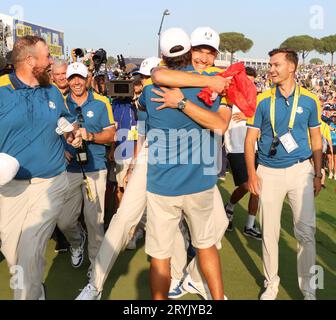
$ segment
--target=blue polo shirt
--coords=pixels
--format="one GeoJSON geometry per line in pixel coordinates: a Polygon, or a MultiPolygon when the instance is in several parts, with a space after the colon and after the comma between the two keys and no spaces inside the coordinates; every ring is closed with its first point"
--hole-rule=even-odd
{"type": "MultiPolygon", "coordinates": [[[[146,108],[148,116],[147,123],[149,130],[147,133],[147,137],[149,145],[147,190],[152,193],[165,196],[177,196],[198,193],[213,188],[217,181],[217,160],[210,157],[214,155],[214,135],[202,127],[182,112],[176,109],[169,108],[159,111],[155,110],[162,104],[152,102],[151,99],[157,97],[152,91],[153,88],[160,89],[153,85],[150,79],[145,85],[143,93],[140,98],[139,103],[146,108]]],[[[216,112],[219,110],[220,97],[215,101],[214,106],[210,108],[203,103],[197,96],[201,89],[199,88],[184,88],[182,91],[185,97],[202,108],[216,112]]],[[[190,66],[181,70],[192,72],[194,68],[190,66]]]]}
{"type": "Polygon", "coordinates": [[[26,180],[34,178],[52,178],[62,173],[66,168],[66,163],[64,155],[64,147],[61,137],[56,133],[57,123],[60,117],[65,117],[71,122],[75,121],[74,117],[70,115],[65,105],[63,96],[57,88],[52,85],[45,87],[29,87],[19,80],[15,73],[0,77],[0,152],[9,154],[17,159],[21,165],[15,179],[20,180],[26,180]]]}
{"type": "MultiPolygon", "coordinates": [[[[100,133],[105,129],[115,125],[111,106],[108,98],[102,96],[93,92],[89,91],[88,99],[81,107],[84,123],[81,124],[83,128],[87,129],[88,132],[95,133],[100,133]]],[[[90,142],[86,142],[88,150],[88,164],[83,167],[86,172],[94,172],[107,169],[106,150],[105,145],[90,142]]],[[[81,173],[80,168],[76,160],[76,150],[70,146],[65,147],[74,157],[67,169],[69,172],[76,173],[81,173]]],[[[66,99],[70,111],[73,116],[78,117],[78,113],[76,111],[77,105],[69,94],[66,99]]]]}
{"type": "Polygon", "coordinates": [[[336,130],[336,126],[335,123],[331,123],[330,126],[333,129],[335,130],[331,130],[330,130],[332,142],[333,147],[334,146],[336,146],[336,131],[333,131],[336,130]]]}
{"type": "MultiPolygon", "coordinates": [[[[261,133],[258,145],[258,150],[259,163],[267,167],[276,168],[287,168],[292,166],[300,161],[304,161],[312,156],[312,152],[309,140],[309,129],[321,126],[320,105],[317,97],[304,88],[300,87],[300,95],[297,112],[293,129],[291,131],[292,135],[299,147],[291,153],[287,153],[281,142],[277,149],[277,153],[273,158],[269,157],[269,153],[273,138],[273,133],[270,118],[270,110],[272,89],[258,96],[257,110],[254,117],[249,119],[247,123],[248,127],[260,129],[261,133]]],[[[287,133],[294,100],[294,92],[288,99],[288,105],[286,99],[277,87],[276,92],[275,117],[275,128],[278,135],[280,137],[287,133]]]]}
{"type": "Polygon", "coordinates": [[[129,138],[129,131],[133,128],[131,127],[137,128],[136,109],[130,101],[126,99],[114,99],[112,104],[113,110],[114,119],[117,124],[116,141],[115,160],[126,160],[132,158],[134,155],[134,150],[136,141],[129,138]]]}

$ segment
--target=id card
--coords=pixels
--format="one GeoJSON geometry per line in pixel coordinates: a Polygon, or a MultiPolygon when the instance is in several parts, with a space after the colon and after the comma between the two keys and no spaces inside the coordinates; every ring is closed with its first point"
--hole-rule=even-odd
{"type": "Polygon", "coordinates": [[[291,153],[297,149],[298,149],[299,146],[298,145],[290,132],[288,132],[288,133],[279,138],[281,142],[281,143],[287,152],[287,153],[291,153]]]}
{"type": "Polygon", "coordinates": [[[137,128],[136,126],[132,126],[131,130],[128,133],[128,141],[137,141],[138,139],[138,133],[137,128]]]}

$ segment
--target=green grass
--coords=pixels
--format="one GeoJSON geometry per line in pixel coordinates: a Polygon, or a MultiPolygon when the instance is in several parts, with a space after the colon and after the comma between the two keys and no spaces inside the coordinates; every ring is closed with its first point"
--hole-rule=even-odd
{"type": "MultiPolygon", "coordinates": [[[[232,300],[257,300],[262,290],[263,282],[263,277],[261,255],[261,242],[245,237],[242,232],[246,219],[247,196],[236,208],[233,232],[227,233],[223,241],[223,248],[220,253],[226,294],[232,300]]],[[[324,268],[324,290],[318,290],[318,299],[336,299],[336,293],[336,191],[336,182],[328,180],[327,185],[327,190],[323,190],[316,202],[317,208],[317,263],[324,268]]],[[[148,284],[148,275],[149,261],[144,252],[144,246],[143,241],[137,251],[127,251],[121,254],[104,287],[103,299],[133,300],[138,299],[146,300],[150,299],[150,292],[148,284]]],[[[55,243],[51,240],[48,246],[46,258],[47,262],[45,276],[45,282],[47,287],[48,299],[59,299],[72,300],[79,294],[79,290],[87,283],[86,272],[89,265],[87,259],[81,268],[76,270],[71,267],[69,254],[56,255],[53,250],[55,243]]],[[[278,298],[286,300],[303,299],[297,284],[296,257],[296,241],[293,234],[292,217],[289,206],[285,204],[282,217],[282,227],[280,245],[280,269],[281,285],[278,298]]],[[[12,298],[12,293],[9,287],[9,276],[6,262],[0,257],[0,300],[12,298]]],[[[228,200],[229,194],[234,188],[231,175],[229,175],[226,181],[219,184],[224,201],[228,200]]],[[[195,296],[187,295],[181,299],[199,299],[195,296]]]]}

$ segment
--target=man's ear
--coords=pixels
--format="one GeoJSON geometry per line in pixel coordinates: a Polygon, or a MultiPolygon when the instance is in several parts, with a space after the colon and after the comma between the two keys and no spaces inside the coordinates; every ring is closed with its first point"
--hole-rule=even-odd
{"type": "Polygon", "coordinates": [[[32,69],[35,65],[35,62],[32,56],[28,56],[27,58],[26,56],[26,62],[32,69]]]}
{"type": "Polygon", "coordinates": [[[296,67],[294,63],[290,62],[289,65],[289,69],[290,73],[295,73],[297,68],[296,67]]]}

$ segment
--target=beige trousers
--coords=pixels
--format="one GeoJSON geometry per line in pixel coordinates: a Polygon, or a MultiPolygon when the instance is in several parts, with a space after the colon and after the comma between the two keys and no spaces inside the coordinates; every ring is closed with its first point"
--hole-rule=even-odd
{"type": "MultiPolygon", "coordinates": [[[[146,188],[147,182],[147,168],[148,148],[143,147],[140,152],[131,177],[124,194],[122,201],[118,210],[112,219],[94,263],[91,284],[101,292],[105,282],[120,252],[127,246],[128,242],[132,236],[132,232],[139,223],[145,211],[147,204],[146,188]]],[[[172,258],[172,275],[183,277],[187,263],[186,242],[185,238],[188,232],[179,230],[176,235],[176,240],[174,244],[174,254],[172,258]]],[[[216,232],[219,240],[217,245],[220,250],[221,240],[228,225],[228,221],[218,188],[215,189],[215,202],[214,207],[217,208],[214,212],[216,216],[216,232]]],[[[195,261],[188,269],[195,281],[202,279],[195,261]]]]}
{"type": "Polygon", "coordinates": [[[14,289],[14,298],[17,300],[38,300],[42,294],[41,287],[43,281],[45,262],[44,258],[47,244],[55,228],[57,219],[62,209],[66,195],[69,186],[66,173],[64,173],[54,178],[48,179],[33,179],[30,181],[22,181],[14,180],[5,186],[0,188],[0,228],[1,250],[5,257],[10,268],[18,266],[23,272],[23,287],[14,289]]]}
{"type": "Polygon", "coordinates": [[[72,248],[78,248],[81,243],[81,229],[78,220],[81,213],[82,204],[84,200],[84,207],[83,211],[88,233],[88,255],[92,266],[93,264],[98,252],[104,237],[104,208],[107,173],[107,170],[103,170],[86,174],[95,200],[92,202],[89,201],[86,190],[86,186],[81,173],[68,173],[68,178],[70,187],[67,195],[65,204],[57,222],[58,226],[63,233],[70,244],[72,248]]]}
{"type": "Polygon", "coordinates": [[[314,188],[313,184],[314,174],[314,169],[309,160],[285,169],[274,169],[265,167],[261,165],[258,168],[257,173],[261,180],[260,210],[261,216],[261,223],[263,231],[263,261],[264,271],[267,283],[277,285],[281,282],[278,275],[279,241],[281,225],[281,215],[284,202],[286,195],[293,213],[294,230],[295,236],[298,242],[297,263],[298,277],[299,286],[302,292],[309,292],[314,294],[315,290],[311,286],[310,282],[314,274],[311,273],[311,269],[316,263],[315,233],[316,223],[316,214],[314,200],[314,188]]]}

